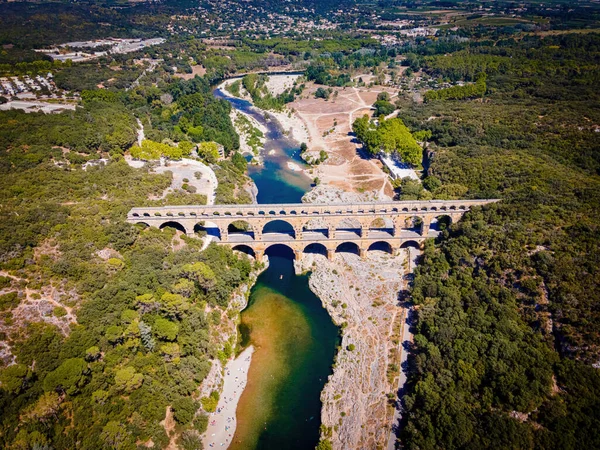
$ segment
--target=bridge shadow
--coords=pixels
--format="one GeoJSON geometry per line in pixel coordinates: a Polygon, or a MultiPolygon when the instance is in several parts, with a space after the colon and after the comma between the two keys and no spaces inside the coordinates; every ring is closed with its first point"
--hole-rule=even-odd
{"type": "Polygon", "coordinates": [[[221,234],[219,228],[214,224],[207,222],[200,222],[194,226],[193,232],[202,237],[205,236],[211,236],[217,240],[221,241],[221,234]]]}

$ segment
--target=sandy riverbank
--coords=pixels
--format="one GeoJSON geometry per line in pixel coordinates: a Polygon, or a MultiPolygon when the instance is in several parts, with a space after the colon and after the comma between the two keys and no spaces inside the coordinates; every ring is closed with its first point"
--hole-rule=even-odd
{"type": "Polygon", "coordinates": [[[223,387],[217,407],[217,411],[209,415],[209,423],[207,431],[203,436],[203,444],[205,449],[212,448],[226,449],[229,445],[235,433],[236,425],[236,408],[244,388],[246,386],[248,373],[254,348],[250,346],[243,351],[236,359],[228,362],[225,368],[223,387]]]}

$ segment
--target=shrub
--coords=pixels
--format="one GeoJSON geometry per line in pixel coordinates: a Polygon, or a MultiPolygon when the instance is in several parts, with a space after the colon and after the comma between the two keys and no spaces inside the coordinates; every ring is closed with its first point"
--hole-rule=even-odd
{"type": "Polygon", "coordinates": [[[171,407],[173,411],[173,415],[176,422],[182,425],[188,424],[193,420],[195,413],[198,408],[198,404],[190,397],[180,397],[174,401],[171,407]]]}

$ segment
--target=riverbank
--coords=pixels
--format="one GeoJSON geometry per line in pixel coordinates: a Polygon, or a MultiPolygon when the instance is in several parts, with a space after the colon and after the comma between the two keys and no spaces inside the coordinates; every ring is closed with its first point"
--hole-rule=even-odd
{"type": "Polygon", "coordinates": [[[230,444],[235,433],[237,421],[236,418],[236,411],[239,400],[246,385],[254,347],[250,346],[240,353],[237,358],[228,362],[224,370],[223,385],[216,411],[210,414],[208,427],[202,439],[204,448],[227,448],[230,444]]]}
{"type": "Polygon", "coordinates": [[[297,271],[312,271],[310,278],[310,288],[320,299],[335,323],[343,327],[342,342],[336,358],[334,370],[321,394],[322,406],[321,416],[323,427],[322,437],[331,440],[334,449],[386,448],[395,415],[395,410],[390,399],[395,401],[399,383],[403,318],[406,309],[397,298],[406,288],[405,274],[409,271],[407,256],[404,252],[395,257],[381,251],[369,251],[366,259],[361,259],[358,255],[343,253],[336,255],[333,261],[329,261],[322,255],[307,254],[296,266],[297,271]]]}

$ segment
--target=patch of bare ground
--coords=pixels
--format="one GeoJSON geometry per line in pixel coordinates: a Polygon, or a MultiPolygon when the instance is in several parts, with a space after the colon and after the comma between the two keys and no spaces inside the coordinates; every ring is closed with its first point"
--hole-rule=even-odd
{"type": "Polygon", "coordinates": [[[206,73],[206,69],[201,65],[196,65],[192,67],[192,73],[178,73],[174,74],[174,77],[179,78],[186,80],[188,80],[192,79],[196,76],[204,76],[206,73]]]}
{"type": "MultiPolygon", "coordinates": [[[[76,317],[74,309],[79,302],[80,296],[74,288],[65,283],[45,280],[39,275],[22,272],[9,272],[0,270],[0,276],[10,278],[10,285],[0,290],[0,295],[15,291],[18,296],[19,304],[10,310],[10,320],[0,320],[0,332],[9,337],[7,341],[0,342],[0,366],[10,364],[14,361],[10,348],[10,340],[21,336],[23,328],[27,323],[42,322],[56,326],[65,336],[69,333],[72,325],[76,323],[76,317]]],[[[33,260],[39,264],[42,258],[49,258],[55,261],[61,254],[56,243],[51,240],[46,240],[33,250],[33,260]]]]}
{"type": "Polygon", "coordinates": [[[318,86],[308,82],[302,96],[288,106],[304,124],[309,136],[308,144],[310,157],[314,158],[323,149],[328,155],[328,160],[312,169],[311,176],[319,178],[321,184],[357,193],[377,190],[382,198],[393,196],[393,190],[388,177],[383,171],[379,161],[367,158],[359,151],[360,146],[352,134],[351,127],[355,119],[365,114],[372,115],[372,106],[380,92],[388,92],[393,99],[397,93],[390,88],[378,86],[372,87],[356,87],[334,88],[329,100],[315,99],[314,94],[318,86]]]}
{"type": "Polygon", "coordinates": [[[394,409],[387,396],[395,399],[399,379],[401,328],[402,319],[405,312],[398,299],[398,294],[404,287],[404,275],[408,269],[405,255],[394,256],[378,251],[371,251],[365,260],[354,254],[337,254],[332,262],[321,255],[306,255],[301,262],[296,263],[298,271],[311,270],[310,287],[320,299],[336,324],[342,326],[342,341],[334,366],[334,371],[320,396],[323,403],[321,418],[325,428],[323,434],[331,439],[334,449],[368,449],[385,448],[394,416],[394,409]]]}

